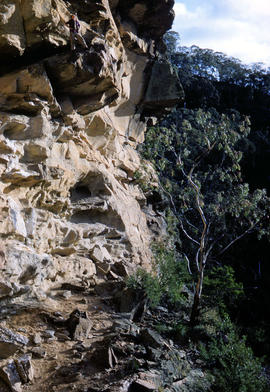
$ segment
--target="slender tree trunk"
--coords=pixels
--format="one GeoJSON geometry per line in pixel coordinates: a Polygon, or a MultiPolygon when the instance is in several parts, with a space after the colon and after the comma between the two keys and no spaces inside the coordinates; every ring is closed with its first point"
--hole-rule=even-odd
{"type": "Polygon", "coordinates": [[[199,308],[202,291],[203,283],[204,272],[205,264],[203,261],[200,266],[199,274],[198,275],[198,279],[196,287],[194,296],[192,309],[190,319],[190,324],[191,326],[195,326],[198,322],[199,312],[199,308]]]}
{"type": "Polygon", "coordinates": [[[192,309],[189,323],[190,323],[191,326],[195,326],[198,323],[199,311],[200,298],[198,293],[196,292],[194,296],[192,309]]]}
{"type": "MultiPolygon", "coordinates": [[[[208,252],[206,252],[206,242],[208,223],[202,208],[203,202],[200,187],[193,181],[192,176],[195,169],[200,163],[203,158],[210,153],[210,151],[215,147],[216,141],[211,145],[207,138],[208,146],[207,150],[196,159],[196,162],[191,169],[187,175],[183,168],[183,173],[187,179],[192,188],[194,189],[196,197],[196,208],[200,216],[201,221],[203,225],[203,229],[201,234],[198,251],[199,251],[199,260],[200,260],[198,268],[198,278],[194,295],[193,304],[190,319],[190,325],[196,325],[198,322],[199,312],[199,308],[202,291],[204,275],[204,271],[208,255],[211,249],[211,246],[208,252]]],[[[178,158],[180,165],[182,163],[180,154],[178,158]]],[[[183,224],[182,228],[183,230],[183,224]]],[[[191,239],[189,235],[190,240],[191,239]]]]}

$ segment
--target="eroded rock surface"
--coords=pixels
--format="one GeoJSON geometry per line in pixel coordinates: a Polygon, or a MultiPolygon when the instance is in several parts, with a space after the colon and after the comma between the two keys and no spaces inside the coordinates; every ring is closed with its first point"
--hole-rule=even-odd
{"type": "MultiPolygon", "coordinates": [[[[51,289],[63,283],[122,278],[139,265],[150,268],[151,260],[150,242],[158,230],[152,231],[150,220],[155,220],[155,227],[163,228],[161,218],[146,214],[152,207],[133,176],[141,169],[141,161],[135,147],[143,141],[148,119],[160,114],[181,100],[183,94],[174,72],[158,51],[163,34],[171,26],[173,18],[173,0],[148,1],[86,0],[82,1],[44,0],[3,0],[0,7],[0,48],[3,60],[0,70],[0,275],[0,297],[5,303],[15,298],[34,297],[44,301],[51,289]],[[71,53],[69,47],[69,32],[65,23],[75,11],[81,21],[81,32],[90,48],[71,53]]],[[[155,186],[156,178],[150,167],[144,174],[146,184],[155,186]]]]}
{"type": "MultiPolygon", "coordinates": [[[[173,0],[93,0],[2,0],[0,6],[0,299],[0,392],[30,392],[111,391],[154,390],[163,384],[155,364],[162,358],[166,374],[168,367],[174,371],[173,361],[166,359],[166,342],[153,331],[152,325],[135,325],[147,308],[139,293],[127,295],[124,282],[128,274],[139,266],[150,269],[152,257],[150,247],[153,237],[161,236],[165,230],[163,218],[152,209],[153,200],[160,198],[153,168],[143,166],[136,147],[143,142],[146,126],[182,99],[182,89],[171,67],[162,56],[162,34],[171,27],[173,16],[173,0]],[[87,50],[78,49],[71,54],[69,46],[69,31],[65,25],[72,13],[77,13],[81,24],[81,32],[88,46],[87,50]],[[130,312],[129,316],[114,313],[114,300],[121,311],[130,312]]],[[[184,373],[169,381],[186,383],[184,373]]],[[[176,352],[177,347],[168,347],[176,352]]]]}

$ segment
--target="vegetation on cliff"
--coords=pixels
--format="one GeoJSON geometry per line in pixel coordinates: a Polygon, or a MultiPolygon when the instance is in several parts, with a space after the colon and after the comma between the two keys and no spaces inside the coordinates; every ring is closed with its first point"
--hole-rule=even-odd
{"type": "MultiPolygon", "coordinates": [[[[177,34],[171,33],[166,37],[172,63],[177,69],[186,94],[185,108],[178,108],[158,125],[148,130],[142,152],[144,158],[151,161],[159,174],[160,192],[168,202],[168,216],[175,218],[173,239],[168,240],[178,259],[189,273],[189,279],[171,270],[175,280],[191,289],[190,278],[194,283],[193,305],[189,304],[191,328],[185,323],[178,327],[182,334],[199,345],[202,357],[214,378],[213,391],[267,391],[262,366],[253,355],[250,344],[257,355],[269,354],[269,340],[266,333],[270,318],[265,306],[267,299],[268,266],[264,252],[269,251],[269,178],[260,171],[266,165],[265,159],[269,153],[269,131],[267,123],[269,113],[265,106],[269,99],[270,74],[258,64],[248,67],[222,54],[196,47],[184,48],[177,46],[177,34]],[[213,313],[206,323],[205,318],[209,311],[213,313]],[[261,118],[265,110],[266,116],[261,118]]],[[[156,267],[160,288],[164,278],[156,267]]],[[[163,259],[158,254],[157,263],[163,259]]],[[[169,245],[165,241],[164,245],[168,249],[169,245]]],[[[148,283],[147,291],[151,293],[148,283]]],[[[167,284],[167,292],[171,291],[167,284]]]]}

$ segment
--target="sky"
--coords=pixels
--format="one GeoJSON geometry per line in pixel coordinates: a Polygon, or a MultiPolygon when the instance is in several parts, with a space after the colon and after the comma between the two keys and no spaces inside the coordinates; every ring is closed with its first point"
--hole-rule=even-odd
{"type": "Polygon", "coordinates": [[[270,0],[176,0],[174,9],[176,16],[172,29],[180,34],[180,45],[185,46],[197,45],[202,48],[207,48],[212,49],[240,59],[243,63],[248,64],[256,62],[261,62],[270,67],[270,0]]]}

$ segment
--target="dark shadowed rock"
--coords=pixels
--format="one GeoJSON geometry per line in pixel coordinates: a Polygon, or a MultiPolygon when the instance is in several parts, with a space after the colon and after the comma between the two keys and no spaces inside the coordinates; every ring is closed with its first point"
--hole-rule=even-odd
{"type": "Polygon", "coordinates": [[[169,62],[164,61],[154,62],[151,70],[151,74],[148,86],[144,100],[143,105],[145,112],[155,112],[156,115],[159,111],[163,114],[167,107],[168,108],[172,107],[184,101],[184,92],[182,88],[179,80],[177,74],[169,62]]]}
{"type": "Polygon", "coordinates": [[[140,334],[139,338],[144,345],[146,346],[150,346],[156,348],[161,348],[163,347],[165,343],[162,337],[155,331],[149,328],[145,329],[143,329],[140,334]]]}
{"type": "Polygon", "coordinates": [[[144,380],[135,380],[131,385],[128,390],[128,392],[150,392],[157,391],[157,387],[152,383],[144,380]]]}

